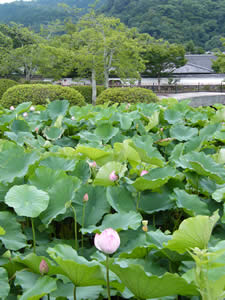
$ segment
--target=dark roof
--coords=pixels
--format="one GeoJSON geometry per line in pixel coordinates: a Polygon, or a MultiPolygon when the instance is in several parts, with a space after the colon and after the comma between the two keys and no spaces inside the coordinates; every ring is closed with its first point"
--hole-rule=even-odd
{"type": "Polygon", "coordinates": [[[185,55],[185,58],[189,61],[187,61],[186,65],[176,69],[173,73],[179,74],[196,73],[202,74],[207,73],[215,73],[212,68],[212,61],[217,59],[217,56],[208,54],[201,54],[197,55],[185,55]]]}

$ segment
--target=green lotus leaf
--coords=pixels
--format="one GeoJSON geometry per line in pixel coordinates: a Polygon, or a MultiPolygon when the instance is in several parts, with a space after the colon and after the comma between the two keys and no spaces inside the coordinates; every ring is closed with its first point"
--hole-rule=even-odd
{"type": "Polygon", "coordinates": [[[130,140],[126,140],[122,142],[124,143],[115,143],[114,145],[114,149],[115,157],[116,157],[118,161],[123,162],[127,160],[133,167],[136,167],[141,161],[140,157],[138,153],[130,144],[130,140]]]}
{"type": "Polygon", "coordinates": [[[173,124],[182,123],[183,121],[184,116],[183,112],[177,110],[173,108],[165,110],[164,114],[164,118],[169,124],[173,124]]]}
{"type": "Polygon", "coordinates": [[[216,223],[219,219],[218,212],[215,212],[211,217],[207,216],[203,216],[199,215],[200,216],[191,217],[183,221],[180,225],[177,231],[173,232],[172,239],[168,241],[166,248],[171,249],[169,250],[175,251],[181,254],[184,253],[192,248],[206,249],[208,245],[209,240],[211,236],[213,228],[216,223]]]}
{"type": "Polygon", "coordinates": [[[200,200],[200,199],[197,195],[193,195],[189,194],[183,190],[179,189],[180,188],[176,188],[174,189],[174,193],[175,194],[171,195],[171,199],[173,199],[176,201],[177,207],[182,208],[190,215],[192,216],[199,215],[208,215],[211,213],[210,212],[206,203],[200,200]]]}
{"type": "Polygon", "coordinates": [[[130,114],[128,113],[122,113],[116,112],[110,120],[113,121],[118,121],[120,124],[121,129],[124,130],[129,130],[132,124],[133,120],[130,116],[130,114]]]}
{"type": "Polygon", "coordinates": [[[21,132],[21,131],[24,132],[29,132],[30,130],[28,123],[23,120],[14,120],[11,126],[11,130],[16,133],[21,132]]]}
{"type": "Polygon", "coordinates": [[[92,225],[87,228],[82,228],[81,231],[83,233],[102,232],[104,229],[109,228],[113,228],[113,229],[118,231],[131,229],[135,230],[141,225],[142,217],[139,213],[132,211],[131,211],[127,213],[123,212],[111,214],[106,215],[103,220],[101,226],[96,226],[92,225]]]}
{"type": "Polygon", "coordinates": [[[156,127],[159,123],[159,116],[160,112],[159,111],[155,111],[148,119],[148,123],[145,127],[145,129],[147,132],[151,130],[152,128],[156,127]]]}
{"type": "Polygon", "coordinates": [[[97,137],[97,138],[99,137],[106,143],[119,132],[119,128],[113,127],[113,125],[107,121],[101,121],[96,124],[96,131],[95,129],[94,133],[97,137]]]}
{"type": "Polygon", "coordinates": [[[65,213],[66,209],[65,204],[73,200],[75,190],[80,186],[80,181],[77,177],[68,176],[64,171],[54,170],[43,166],[36,169],[34,174],[30,178],[30,183],[40,189],[48,193],[49,197],[49,204],[47,208],[40,216],[42,222],[47,225],[55,218],[59,215],[65,213]]]}
{"type": "Polygon", "coordinates": [[[105,284],[104,275],[100,266],[97,262],[93,261],[88,261],[83,257],[78,255],[76,251],[71,247],[67,245],[63,245],[59,244],[53,248],[48,248],[47,252],[50,256],[59,266],[63,271],[65,275],[71,280],[74,285],[78,287],[100,285],[105,284]]]}
{"type": "Polygon", "coordinates": [[[135,211],[136,209],[136,203],[135,199],[132,195],[132,193],[128,191],[125,187],[121,186],[111,186],[107,188],[107,192],[106,197],[107,195],[107,200],[113,209],[118,212],[124,212],[135,211]]]}
{"type": "Polygon", "coordinates": [[[1,285],[0,292],[0,298],[4,299],[8,296],[10,289],[10,287],[8,281],[8,276],[7,271],[3,268],[0,267],[0,287],[1,285]]]}
{"type": "Polygon", "coordinates": [[[52,127],[45,127],[44,131],[43,132],[44,136],[49,140],[56,140],[60,138],[61,138],[62,134],[63,134],[65,129],[63,128],[59,128],[55,126],[50,126],[52,127]]]}
{"type": "Polygon", "coordinates": [[[31,146],[33,148],[38,148],[40,146],[38,142],[35,138],[31,132],[19,132],[17,133],[4,131],[4,136],[8,137],[11,140],[15,142],[20,146],[23,146],[25,144],[31,146]]]}
{"type": "Polygon", "coordinates": [[[183,162],[183,167],[192,170],[194,170],[197,174],[206,176],[216,181],[216,183],[221,184],[225,183],[225,170],[224,166],[216,163],[210,156],[203,153],[204,152],[197,153],[199,152],[190,152],[181,158],[183,162]]]}
{"type": "Polygon", "coordinates": [[[4,183],[9,182],[13,182],[13,180],[17,177],[22,178],[20,177],[24,177],[27,173],[30,166],[35,164],[35,162],[39,159],[39,155],[35,152],[25,152],[23,148],[19,146],[14,143],[7,141],[0,140],[0,180],[4,183]]]}
{"type": "Polygon", "coordinates": [[[21,225],[17,222],[16,217],[15,215],[11,213],[6,211],[2,211],[1,213],[0,211],[0,223],[3,227],[5,231],[5,235],[0,235],[0,239],[4,245],[6,249],[13,250],[18,250],[27,246],[26,242],[26,238],[24,234],[22,233],[21,229],[21,225]]]}
{"type": "MultiPolygon", "coordinates": [[[[86,300],[90,299],[95,300],[99,299],[99,295],[103,293],[104,292],[104,288],[101,286],[87,286],[83,287],[77,287],[76,290],[76,299],[79,300],[86,300]]],[[[57,285],[57,291],[52,292],[51,295],[51,296],[56,298],[57,299],[62,299],[60,300],[67,299],[72,299],[73,296],[74,286],[72,283],[65,283],[59,282],[57,285]]]]}
{"type": "Polygon", "coordinates": [[[208,141],[213,139],[216,134],[220,132],[219,130],[221,129],[221,124],[217,124],[219,123],[215,124],[210,124],[206,126],[199,131],[199,136],[203,138],[204,138],[204,140],[208,141]]]}
{"type": "Polygon", "coordinates": [[[67,159],[63,157],[58,156],[57,154],[51,153],[49,155],[40,161],[40,166],[45,166],[52,169],[57,170],[69,171],[73,171],[75,167],[75,160],[67,159]]]}
{"type": "Polygon", "coordinates": [[[8,192],[6,195],[5,199],[5,203],[9,206],[14,208],[15,212],[20,216],[24,216],[34,218],[40,215],[40,213],[44,211],[48,207],[49,201],[49,197],[47,193],[43,191],[38,189],[34,186],[28,185],[22,185],[18,186],[14,185],[8,192]]]}
{"type": "Polygon", "coordinates": [[[14,113],[19,114],[25,112],[29,109],[32,104],[32,102],[24,102],[20,104],[15,108],[14,113]]]}
{"type": "Polygon", "coordinates": [[[134,145],[132,145],[136,150],[140,156],[142,161],[158,166],[163,167],[164,163],[164,158],[157,149],[157,148],[153,146],[153,141],[151,137],[149,136],[135,136],[132,140],[134,145]]]}
{"type": "Polygon", "coordinates": [[[106,192],[106,188],[104,187],[98,186],[94,187],[90,185],[86,184],[81,186],[81,187],[75,194],[74,200],[77,217],[77,222],[82,225],[82,222],[84,222],[84,227],[85,227],[96,224],[102,219],[103,215],[110,212],[110,206],[108,202],[107,201],[106,192]],[[83,198],[86,193],[88,194],[88,201],[84,204],[83,202],[83,198]],[[85,215],[83,218],[83,210],[85,204],[85,215]]]}
{"type": "Polygon", "coordinates": [[[180,124],[178,125],[173,125],[170,129],[170,135],[171,137],[176,139],[180,141],[184,141],[189,140],[198,135],[198,130],[199,129],[190,127],[180,124]]]}
{"type": "MultiPolygon", "coordinates": [[[[20,298],[22,300],[37,300],[42,299],[42,297],[49,294],[57,289],[57,285],[56,283],[57,279],[50,277],[45,275],[45,276],[38,278],[36,282],[35,280],[32,285],[26,290],[25,291],[20,298]]],[[[19,283],[20,282],[18,278],[17,283],[19,283]]],[[[27,280],[27,278],[29,274],[27,274],[26,278],[27,280]]],[[[32,277],[31,275],[30,282],[32,277]]]]}
{"type": "MultiPolygon", "coordinates": [[[[51,276],[52,275],[60,274],[64,275],[64,273],[61,269],[61,268],[57,266],[48,258],[44,256],[39,256],[33,253],[31,253],[25,256],[25,257],[17,255],[12,259],[13,263],[16,263],[20,265],[21,266],[28,268],[30,273],[32,270],[32,274],[34,274],[34,272],[37,276],[41,276],[39,267],[42,260],[45,260],[48,265],[48,270],[49,268],[47,275],[51,276]]],[[[26,287],[29,288],[29,285],[26,287]]]]}
{"type": "Polygon", "coordinates": [[[151,192],[147,190],[146,191],[141,193],[140,198],[139,205],[139,209],[145,213],[149,213],[150,214],[159,211],[164,211],[170,209],[174,207],[175,203],[170,199],[171,191],[168,187],[164,186],[161,189],[156,192],[151,192]]]}
{"type": "Polygon", "coordinates": [[[166,183],[171,178],[175,178],[179,176],[180,176],[180,174],[176,169],[169,166],[167,166],[163,168],[156,168],[149,171],[149,173],[143,176],[138,178],[132,185],[138,190],[142,191],[150,189],[154,190],[154,189],[158,188],[166,183]]]}
{"type": "Polygon", "coordinates": [[[60,115],[65,116],[69,107],[69,102],[66,100],[56,100],[48,104],[47,111],[51,119],[54,120],[60,115]]]}
{"type": "Polygon", "coordinates": [[[101,159],[110,155],[110,153],[105,151],[105,150],[100,149],[96,148],[88,147],[80,145],[78,145],[76,149],[76,153],[80,153],[85,155],[92,160],[97,161],[100,159],[101,159]]]}
{"type": "Polygon", "coordinates": [[[225,200],[225,187],[218,189],[212,194],[212,198],[216,201],[219,202],[223,202],[221,201],[225,200]]]}
{"type": "Polygon", "coordinates": [[[112,172],[115,171],[116,174],[119,178],[124,176],[124,172],[125,173],[127,169],[126,166],[119,162],[115,161],[110,161],[101,167],[98,172],[94,181],[94,184],[97,185],[109,186],[115,184],[115,182],[111,181],[109,177],[112,172]]]}
{"type": "Polygon", "coordinates": [[[166,273],[161,276],[157,276],[149,274],[144,271],[144,267],[139,264],[132,263],[132,260],[118,259],[110,264],[110,268],[120,279],[130,291],[134,294],[136,298],[141,299],[147,299],[177,295],[198,295],[197,288],[193,284],[189,284],[186,280],[182,278],[177,274],[166,273]]]}
{"type": "Polygon", "coordinates": [[[0,235],[5,235],[6,232],[5,232],[4,228],[0,226],[0,235]]]}

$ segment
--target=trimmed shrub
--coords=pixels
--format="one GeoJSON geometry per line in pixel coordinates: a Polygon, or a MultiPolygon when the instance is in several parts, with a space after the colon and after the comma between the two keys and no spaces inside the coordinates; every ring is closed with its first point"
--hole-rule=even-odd
{"type": "Polygon", "coordinates": [[[1,99],[3,95],[9,88],[18,84],[16,81],[8,79],[0,79],[0,99],[1,99]]]}
{"type": "MultiPolygon", "coordinates": [[[[85,99],[85,102],[91,104],[92,102],[92,87],[90,86],[80,85],[82,86],[71,86],[69,87],[73,88],[81,93],[85,99]]],[[[97,95],[99,96],[105,89],[105,87],[103,86],[97,86],[97,95]]]]}
{"type": "Polygon", "coordinates": [[[27,85],[18,85],[8,89],[4,94],[1,101],[1,105],[5,107],[9,107],[13,104],[15,106],[23,102],[31,101],[34,105],[42,104],[46,104],[48,98],[50,101],[57,100],[64,100],[64,99],[69,101],[71,105],[77,105],[81,106],[85,105],[84,97],[77,91],[71,88],[67,87],[57,86],[49,84],[48,85],[44,84],[45,85],[39,84],[29,84],[27,85]]]}
{"type": "Polygon", "coordinates": [[[97,99],[96,104],[102,104],[106,102],[111,102],[112,104],[117,103],[136,103],[143,102],[147,103],[152,102],[157,102],[158,100],[157,96],[150,90],[143,88],[135,87],[129,88],[131,87],[126,87],[124,88],[110,88],[106,90],[100,94],[97,99]]]}

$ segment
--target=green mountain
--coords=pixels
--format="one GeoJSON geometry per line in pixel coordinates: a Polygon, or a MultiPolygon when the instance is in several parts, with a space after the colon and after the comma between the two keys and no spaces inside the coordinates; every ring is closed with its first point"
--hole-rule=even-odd
{"type": "MultiPolygon", "coordinates": [[[[68,15],[61,7],[57,7],[59,3],[64,3],[70,6],[75,6],[83,9],[82,13],[86,12],[89,5],[94,3],[96,0],[35,0],[28,2],[18,1],[10,3],[0,4],[0,23],[4,23],[15,22],[19,24],[22,24],[27,27],[31,27],[38,31],[40,28],[40,24],[46,24],[57,19],[62,20],[68,15]]],[[[102,2],[100,0],[99,6],[102,2]]]]}
{"type": "Polygon", "coordinates": [[[138,0],[106,0],[106,1],[101,10],[105,14],[119,17],[124,23],[130,27],[136,27],[142,32],[146,32],[156,38],[163,38],[171,42],[187,43],[189,41],[193,41],[196,46],[200,46],[208,50],[210,50],[221,46],[220,38],[225,36],[225,0],[138,0]]]}

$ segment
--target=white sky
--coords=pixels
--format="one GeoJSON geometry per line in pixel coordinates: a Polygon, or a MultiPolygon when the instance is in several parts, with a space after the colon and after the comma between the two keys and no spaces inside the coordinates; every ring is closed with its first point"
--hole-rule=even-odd
{"type": "MultiPolygon", "coordinates": [[[[0,4],[9,3],[16,1],[14,0],[0,0],[0,4]]],[[[25,1],[32,1],[30,0],[22,0],[25,1]]]]}

